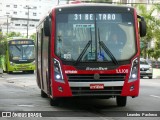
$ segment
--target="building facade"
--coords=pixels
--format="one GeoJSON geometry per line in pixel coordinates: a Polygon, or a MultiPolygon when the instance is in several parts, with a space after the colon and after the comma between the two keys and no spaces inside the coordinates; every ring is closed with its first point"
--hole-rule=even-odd
{"type": "Polygon", "coordinates": [[[11,0],[0,0],[0,29],[4,32],[8,33],[9,32],[19,32],[23,35],[26,36],[28,30],[28,34],[31,34],[35,32],[35,29],[40,19],[41,18],[42,18],[44,14],[50,10],[55,4],[55,1],[57,0],[11,0]]]}
{"type": "Polygon", "coordinates": [[[149,4],[156,3],[160,3],[160,0],[111,0],[114,2],[127,3],[142,3],[149,4]]]}
{"type": "MultiPolygon", "coordinates": [[[[0,30],[3,30],[1,31],[6,33],[11,32],[19,32],[23,35],[25,36],[28,34],[30,35],[31,34],[35,32],[35,29],[39,21],[48,10],[52,8],[58,1],[58,0],[0,0],[0,30]],[[27,32],[28,30],[28,33],[27,32]]],[[[151,3],[160,2],[160,0],[112,0],[113,2],[128,3],[151,3]]],[[[66,2],[63,0],[59,0],[60,2],[61,3],[66,2]]]]}

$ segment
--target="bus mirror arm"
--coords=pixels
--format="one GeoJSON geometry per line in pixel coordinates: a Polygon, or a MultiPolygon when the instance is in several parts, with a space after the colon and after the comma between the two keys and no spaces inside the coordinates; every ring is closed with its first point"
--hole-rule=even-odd
{"type": "Polygon", "coordinates": [[[139,24],[140,37],[144,37],[146,34],[146,30],[147,28],[146,23],[143,17],[138,15],[137,14],[137,18],[139,18],[140,19],[139,24]]]}

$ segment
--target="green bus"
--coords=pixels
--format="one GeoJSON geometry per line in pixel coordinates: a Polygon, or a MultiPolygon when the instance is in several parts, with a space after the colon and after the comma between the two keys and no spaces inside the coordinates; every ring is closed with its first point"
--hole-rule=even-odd
{"type": "Polygon", "coordinates": [[[35,68],[35,45],[34,40],[30,39],[20,38],[10,38],[5,41],[4,48],[5,49],[3,55],[1,55],[1,66],[3,70],[3,72],[11,73],[20,71],[25,72],[32,73],[33,75],[35,68]]]}

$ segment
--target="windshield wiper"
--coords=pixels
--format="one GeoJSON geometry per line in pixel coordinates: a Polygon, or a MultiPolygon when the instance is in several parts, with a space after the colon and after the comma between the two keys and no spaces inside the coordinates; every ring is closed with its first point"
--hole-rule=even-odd
{"type": "Polygon", "coordinates": [[[16,45],[15,46],[21,53],[21,49],[16,45]]]}
{"type": "Polygon", "coordinates": [[[75,65],[76,64],[79,62],[80,62],[80,61],[89,47],[91,44],[91,40],[89,41],[88,42],[84,48],[80,55],[76,61],[75,65]]]}
{"type": "MultiPolygon", "coordinates": [[[[115,57],[114,56],[107,47],[104,43],[104,42],[100,40],[100,36],[99,29],[98,27],[98,34],[99,44],[104,50],[108,55],[110,57],[114,64],[119,64],[115,57]]],[[[100,52],[101,52],[101,51],[100,50],[100,52]]]]}

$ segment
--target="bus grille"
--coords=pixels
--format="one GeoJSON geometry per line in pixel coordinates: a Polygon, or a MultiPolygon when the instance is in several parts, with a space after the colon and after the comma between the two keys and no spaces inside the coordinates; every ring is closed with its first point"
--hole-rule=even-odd
{"type": "Polygon", "coordinates": [[[125,74],[100,74],[100,78],[98,80],[94,79],[94,74],[68,74],[67,77],[68,77],[68,81],[71,82],[104,82],[119,81],[124,81],[125,79],[125,74]]]}
{"type": "MultiPolygon", "coordinates": [[[[107,82],[114,82],[118,81],[123,82],[125,81],[125,78],[126,74],[101,74],[99,75],[99,79],[95,79],[94,76],[94,74],[69,74],[67,75],[68,77],[68,81],[71,82],[77,82],[77,84],[79,84],[78,82],[88,82],[92,83],[92,82],[96,84],[97,81],[97,83],[104,82],[102,83],[107,82]]],[[[104,86],[104,89],[96,90],[91,90],[90,87],[80,87],[82,86],[76,87],[72,87],[71,85],[71,89],[73,96],[91,96],[95,97],[100,96],[98,97],[105,96],[118,96],[120,95],[122,90],[122,86],[116,86],[112,85],[114,86],[104,86]]]]}
{"type": "Polygon", "coordinates": [[[99,95],[99,97],[104,96],[119,96],[120,95],[122,90],[122,86],[116,86],[112,87],[106,87],[102,90],[90,90],[90,88],[88,87],[71,87],[72,92],[73,96],[94,96],[98,97],[99,95]]]}

